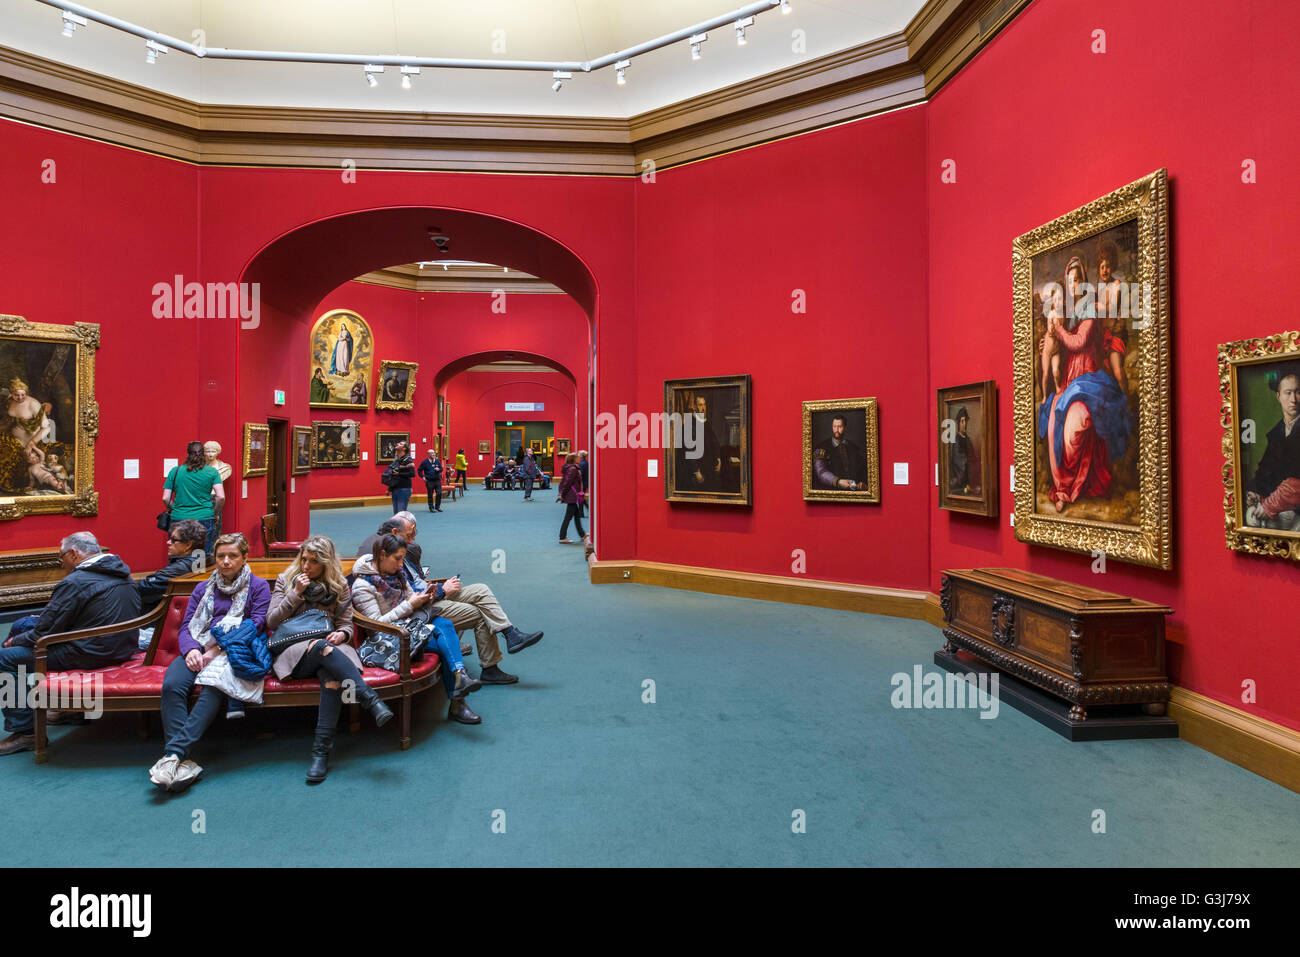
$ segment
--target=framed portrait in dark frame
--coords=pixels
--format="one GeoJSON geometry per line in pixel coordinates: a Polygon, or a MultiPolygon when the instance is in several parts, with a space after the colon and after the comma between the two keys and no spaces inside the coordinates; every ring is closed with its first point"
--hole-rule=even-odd
{"type": "Polygon", "coordinates": [[[672,502],[701,502],[717,504],[751,505],[751,381],[748,375],[722,377],[664,380],[665,421],[662,434],[665,445],[665,500],[672,502]]]}
{"type": "Polygon", "coordinates": [[[987,517],[996,516],[998,508],[996,383],[992,380],[937,390],[938,442],[938,503],[940,508],[987,517]]]}

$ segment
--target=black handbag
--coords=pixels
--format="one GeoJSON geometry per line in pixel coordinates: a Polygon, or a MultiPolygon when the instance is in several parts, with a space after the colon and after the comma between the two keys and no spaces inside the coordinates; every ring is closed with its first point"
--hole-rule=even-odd
{"type": "Polygon", "coordinates": [[[273,656],[277,655],[301,641],[322,638],[333,632],[332,621],[323,609],[312,608],[283,622],[267,639],[267,647],[273,656]]]}
{"type": "Polygon", "coordinates": [[[175,473],[174,469],[170,476],[172,480],[170,487],[173,493],[172,498],[168,501],[166,509],[157,516],[156,524],[159,529],[168,533],[172,522],[171,517],[171,513],[174,502],[175,494],[175,488],[174,481],[175,473]]]}

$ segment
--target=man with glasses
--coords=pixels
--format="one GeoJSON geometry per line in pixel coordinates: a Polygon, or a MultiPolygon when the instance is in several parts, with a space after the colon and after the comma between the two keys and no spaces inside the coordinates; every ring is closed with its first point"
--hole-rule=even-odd
{"type": "MultiPolygon", "coordinates": [[[[120,623],[140,616],[140,597],[132,581],[130,569],[118,556],[103,551],[93,534],[79,531],[60,542],[60,560],[67,574],[54,589],[51,599],[33,627],[18,634],[11,633],[0,649],[0,678],[25,692],[26,684],[19,676],[34,672],[34,645],[38,639],[50,635],[120,623]]],[[[49,647],[47,659],[47,671],[95,670],[128,661],[137,650],[137,628],[49,647]]],[[[16,706],[3,708],[5,730],[11,733],[0,744],[0,756],[35,748],[34,719],[31,709],[16,706]]]]}

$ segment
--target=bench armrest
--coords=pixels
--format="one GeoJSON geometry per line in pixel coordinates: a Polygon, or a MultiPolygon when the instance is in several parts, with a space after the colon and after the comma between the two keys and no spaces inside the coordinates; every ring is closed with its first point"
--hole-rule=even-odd
{"type": "MultiPolygon", "coordinates": [[[[48,635],[37,640],[33,648],[35,672],[39,674],[45,674],[48,648],[52,645],[113,634],[154,624],[164,617],[170,599],[165,598],[148,612],[136,618],[124,622],[48,635]]],[[[157,642],[159,634],[156,628],[147,657],[151,655],[157,642]]]]}
{"type": "Polygon", "coordinates": [[[354,627],[360,627],[367,631],[384,633],[398,637],[400,649],[399,674],[403,680],[410,680],[410,643],[409,634],[403,629],[395,625],[378,621],[367,617],[354,609],[353,616],[354,627]]]}

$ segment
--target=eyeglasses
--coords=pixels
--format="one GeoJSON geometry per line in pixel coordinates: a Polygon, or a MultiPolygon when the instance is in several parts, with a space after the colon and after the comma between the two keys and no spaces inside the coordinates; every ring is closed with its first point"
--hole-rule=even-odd
{"type": "Polygon", "coordinates": [[[67,549],[60,552],[59,557],[61,561],[66,555],[71,554],[76,554],[75,550],[71,549],[67,549]]]}

